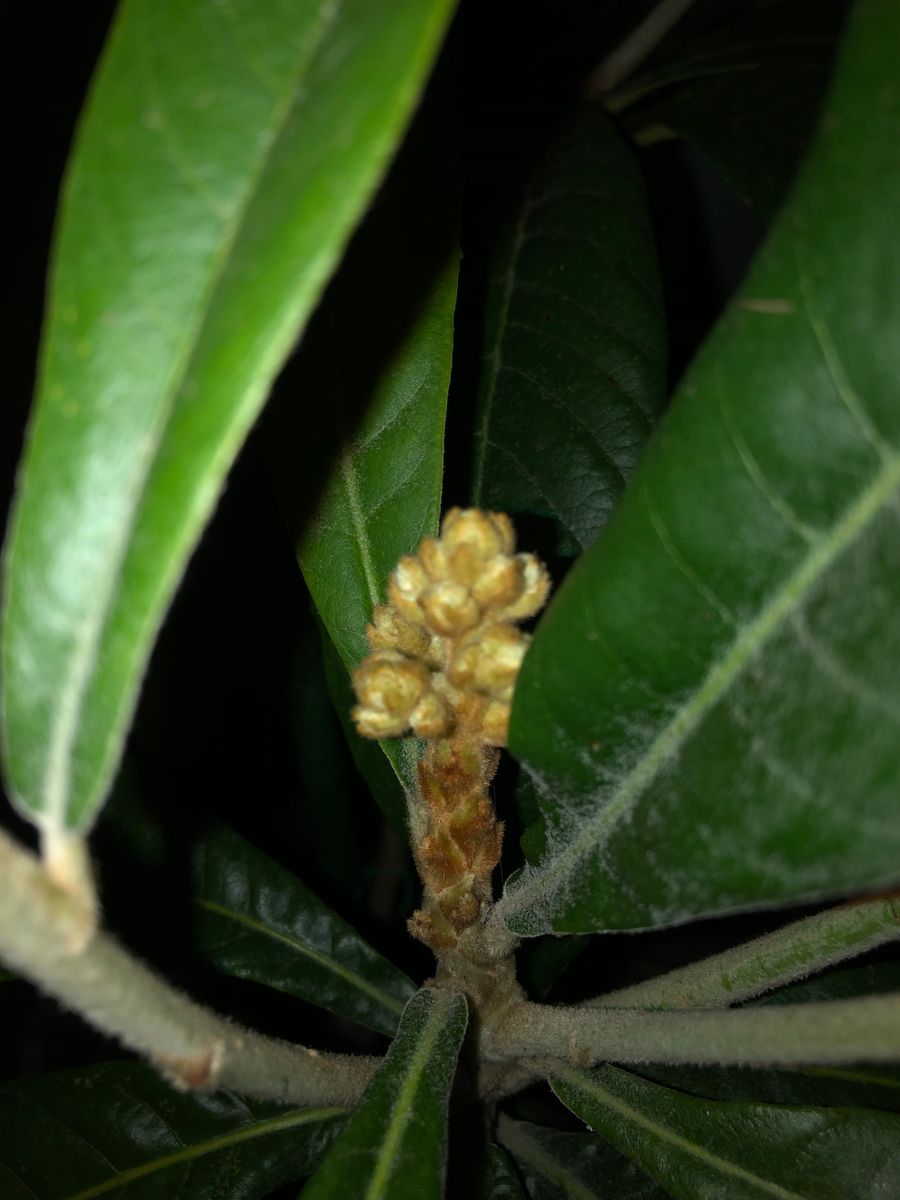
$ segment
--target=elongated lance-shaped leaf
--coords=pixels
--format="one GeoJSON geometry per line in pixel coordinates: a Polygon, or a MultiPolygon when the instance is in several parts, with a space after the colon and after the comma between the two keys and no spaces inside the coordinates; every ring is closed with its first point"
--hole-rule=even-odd
{"type": "Polygon", "coordinates": [[[737,1003],[804,977],[900,937],[900,894],[833,907],[723,952],[658,977],[598,998],[591,1003],[609,1007],[679,1008],[719,1007],[737,1003]]]}
{"type": "Polygon", "coordinates": [[[566,1068],[555,1075],[550,1082],[559,1099],[591,1127],[629,1156],[678,1200],[757,1200],[772,1197],[782,1200],[892,1200],[900,1187],[900,1117],[863,1110],[784,1107],[699,1100],[659,1086],[610,1066],[591,1073],[566,1068]]]}
{"type": "Polygon", "coordinates": [[[367,0],[236,1],[224,7],[196,0],[173,4],[125,0],[113,29],[82,121],[62,200],[36,409],[29,436],[7,566],[4,630],[4,733],[9,781],[19,807],[47,830],[90,825],[115,768],[153,638],[184,565],[269,385],[316,300],[393,149],[419,91],[450,11],[450,0],[391,0],[373,7],[367,0]]]}
{"type": "MultiPolygon", "coordinates": [[[[666,399],[664,318],[653,241],[640,173],[629,150],[604,114],[585,105],[566,115],[559,128],[548,133],[548,149],[528,173],[521,201],[487,250],[490,259],[486,321],[474,446],[473,500],[477,505],[553,518],[562,552],[575,553],[593,543],[621,494],[666,399]]],[[[498,158],[496,136],[491,133],[488,152],[493,171],[505,170],[498,187],[508,186],[509,150],[498,158]]],[[[528,150],[533,154],[534,130],[527,122],[528,150]]],[[[516,138],[504,129],[505,146],[516,138]]]]}
{"type": "Polygon", "coordinates": [[[344,1112],[338,1109],[295,1108],[246,1100],[224,1091],[210,1095],[177,1093],[150,1068],[136,1063],[111,1063],[0,1086],[0,1191],[6,1200],[166,1200],[181,1196],[199,1200],[257,1200],[279,1185],[309,1174],[343,1126],[344,1112]]]}
{"type": "Polygon", "coordinates": [[[443,1194],[447,1108],[458,1056],[467,1024],[467,1008],[464,996],[425,987],[413,997],[405,1009],[395,1041],[346,1128],[304,1191],[304,1200],[339,1200],[350,1195],[363,1200],[385,1200],[414,1195],[419,1200],[438,1200],[443,1194]]]}
{"type": "Polygon", "coordinates": [[[296,877],[228,828],[220,826],[202,839],[194,858],[196,933],[202,953],[224,972],[288,992],[383,1033],[393,1034],[405,1003],[416,991],[411,981],[363,940],[356,931],[333,912],[296,877]]]}
{"type": "Polygon", "coordinates": [[[900,11],[890,0],[872,0],[856,9],[819,136],[788,204],[742,291],[689,372],[631,488],[601,539],[569,575],[542,621],[518,682],[509,743],[537,780],[545,826],[527,844],[532,865],[512,881],[500,910],[518,933],[657,926],[705,914],[889,885],[900,876],[900,536],[900,407],[896,395],[900,370],[900,260],[891,195],[900,187],[900,98],[891,88],[900,11]]]}
{"type": "Polygon", "coordinates": [[[619,1200],[665,1200],[666,1194],[641,1170],[602,1139],[591,1134],[565,1132],[513,1119],[501,1113],[498,1123],[498,1137],[514,1158],[526,1182],[531,1200],[619,1200]]]}

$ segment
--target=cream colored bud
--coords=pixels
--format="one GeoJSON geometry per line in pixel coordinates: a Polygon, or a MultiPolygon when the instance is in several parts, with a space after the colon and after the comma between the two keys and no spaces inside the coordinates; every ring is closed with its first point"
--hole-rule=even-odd
{"type": "Polygon", "coordinates": [[[447,672],[450,682],[455,686],[481,692],[501,701],[511,701],[517,675],[529,643],[529,638],[511,624],[497,623],[476,634],[455,654],[447,672]]]}
{"type": "Polygon", "coordinates": [[[405,619],[390,605],[378,605],[373,612],[373,621],[367,628],[367,639],[372,650],[387,649],[395,649],[414,658],[425,658],[429,652],[430,639],[428,634],[422,626],[416,625],[405,619]]]}
{"type": "Polygon", "coordinates": [[[481,656],[481,650],[478,642],[473,642],[460,648],[453,656],[448,666],[446,674],[449,681],[453,686],[460,688],[468,688],[473,687],[481,656]]]}
{"type": "Polygon", "coordinates": [[[501,608],[504,619],[515,621],[527,619],[541,610],[545,604],[551,583],[548,573],[542,563],[533,554],[517,554],[516,559],[521,565],[524,584],[521,594],[514,602],[501,608]]]}
{"type": "Polygon", "coordinates": [[[509,724],[511,710],[509,704],[498,701],[492,701],[486,708],[482,724],[482,734],[485,742],[494,746],[503,747],[507,744],[509,724]]]}
{"type": "Polygon", "coordinates": [[[444,700],[435,691],[430,691],[423,696],[410,715],[410,725],[413,732],[416,736],[427,739],[432,739],[444,736],[449,731],[452,721],[451,714],[444,700]]]}
{"type": "Polygon", "coordinates": [[[520,560],[521,556],[497,555],[485,563],[479,577],[472,587],[473,596],[480,605],[487,608],[500,608],[514,603],[521,595],[525,587],[524,568],[520,560]]]}
{"type": "Polygon", "coordinates": [[[477,625],[481,617],[480,611],[468,589],[461,584],[447,582],[434,585],[422,596],[421,603],[429,626],[437,633],[450,637],[460,636],[477,625]]]}
{"type": "Polygon", "coordinates": [[[514,533],[511,522],[505,514],[487,513],[477,509],[452,508],[446,515],[441,528],[442,539],[448,551],[463,544],[469,544],[475,548],[483,561],[501,553],[510,553],[514,547],[514,533]]]}
{"type": "Polygon", "coordinates": [[[431,681],[430,672],[423,664],[396,651],[387,649],[377,651],[366,658],[353,674],[353,684],[360,703],[353,711],[353,718],[361,734],[371,737],[400,736],[408,726],[411,713],[423,695],[429,690],[431,681]]]}
{"type": "Polygon", "coordinates": [[[422,540],[418,548],[417,556],[431,580],[435,582],[440,582],[448,578],[448,566],[444,548],[441,542],[434,538],[429,537],[422,540]]]}
{"type": "Polygon", "coordinates": [[[407,620],[416,624],[424,624],[424,614],[418,602],[423,591],[428,587],[430,582],[424,569],[417,559],[411,556],[403,556],[389,579],[388,594],[390,602],[400,615],[407,620]]]}

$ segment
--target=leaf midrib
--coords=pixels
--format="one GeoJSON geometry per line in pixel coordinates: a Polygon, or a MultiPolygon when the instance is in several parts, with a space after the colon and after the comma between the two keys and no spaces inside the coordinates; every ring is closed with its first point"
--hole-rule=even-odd
{"type": "Polygon", "coordinates": [[[403,1012],[404,1004],[367,981],[364,977],[357,974],[322,952],[253,918],[205,898],[195,897],[193,903],[263,936],[289,946],[295,951],[308,958],[354,987],[368,995],[393,1014],[398,1015],[403,1012]]]}
{"type": "Polygon", "coordinates": [[[827,534],[813,544],[798,566],[752,621],[743,625],[722,657],[713,662],[702,683],[653,741],[634,767],[628,772],[597,814],[582,826],[580,831],[546,866],[540,867],[517,889],[503,897],[495,911],[506,922],[564,882],[582,860],[600,843],[601,838],[631,810],[665,765],[672,760],[709,711],[715,706],[758,652],[809,591],[879,512],[900,484],[900,454],[887,455],[880,470],[827,534]]]}
{"type": "Polygon", "coordinates": [[[397,1164],[397,1148],[410,1119],[412,1101],[418,1089],[422,1075],[443,1024],[444,1009],[451,1007],[436,1001],[415,1046],[404,1081],[391,1111],[388,1125],[377,1153],[374,1170],[364,1200],[383,1200],[392,1170],[397,1164]]]}
{"type": "Polygon", "coordinates": [[[56,719],[51,728],[42,793],[44,818],[51,828],[64,826],[71,798],[71,760],[81,713],[103,632],[113,607],[134,528],[139,517],[146,486],[163,443],[182,388],[203,335],[214,294],[225,275],[242,229],[294,107],[304,99],[299,83],[315,59],[318,50],[340,13],[342,3],[338,2],[319,5],[318,27],[304,47],[296,71],[290,74],[284,94],[274,106],[263,148],[248,174],[247,185],[231,219],[223,225],[220,246],[211,263],[209,277],[203,289],[165,391],[153,434],[148,437],[143,466],[129,496],[130,516],[122,525],[119,540],[113,545],[107,577],[97,587],[103,598],[95,608],[96,616],[80,623],[67,680],[60,689],[56,719]]]}
{"type": "Polygon", "coordinates": [[[525,1133],[519,1124],[501,1114],[498,1124],[498,1136],[502,1143],[518,1158],[524,1161],[551,1182],[563,1188],[567,1194],[577,1200],[598,1200],[597,1193],[587,1187],[541,1147],[536,1141],[525,1133]]]}
{"type": "Polygon", "coordinates": [[[102,1182],[77,1192],[68,1194],[63,1200],[91,1200],[116,1188],[124,1187],[140,1179],[174,1165],[195,1159],[269,1134],[342,1115],[346,1110],[339,1108],[299,1109],[274,1117],[265,1119],[255,1124],[199,1142],[135,1167],[125,1170],[102,1182]]]}
{"type": "Polygon", "coordinates": [[[558,1069],[553,1073],[568,1083],[571,1087],[624,1117],[652,1135],[697,1159],[721,1174],[739,1180],[757,1188],[762,1193],[778,1200],[811,1200],[807,1197],[765,1179],[729,1160],[725,1159],[657,1122],[640,1110],[632,1107],[618,1097],[579,1072],[558,1069]]]}

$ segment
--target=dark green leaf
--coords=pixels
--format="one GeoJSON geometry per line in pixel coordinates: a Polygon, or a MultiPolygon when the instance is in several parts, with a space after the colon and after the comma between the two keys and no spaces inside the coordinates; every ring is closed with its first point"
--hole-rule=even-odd
{"type": "Polygon", "coordinates": [[[206,836],[195,851],[194,868],[197,935],[203,953],[222,971],[271,986],[333,1011],[383,1033],[393,1034],[405,1003],[415,990],[411,981],[371,947],[294,876],[229,829],[222,826],[206,836]]]}
{"type": "MultiPolygon", "coordinates": [[[[423,536],[437,532],[442,492],[444,429],[452,352],[458,266],[456,223],[441,161],[449,154],[427,104],[370,215],[355,238],[293,365],[284,390],[313,398],[317,409],[329,412],[330,420],[311,423],[303,406],[280,407],[273,440],[283,499],[299,562],[327,636],[346,672],[355,668],[368,651],[366,628],[376,604],[386,601],[386,581],[401,555],[413,552],[423,536]]],[[[375,757],[348,734],[356,761],[398,833],[406,829],[405,790],[414,787],[414,740],[381,744],[400,786],[386,778],[375,757]]],[[[350,687],[337,676],[329,646],[324,652],[332,691],[344,722],[354,701],[350,687]]]]}
{"type": "MultiPolygon", "coordinates": [[[[593,543],[622,492],[665,399],[665,333],[653,242],[639,171],[629,151],[604,115],[586,106],[568,116],[526,182],[517,210],[506,220],[492,248],[484,348],[476,423],[473,501],[480,505],[553,518],[563,553],[574,553],[593,543]]],[[[499,162],[509,172],[505,156],[499,162]]]]}
{"type": "MultiPolygon", "coordinates": [[[[771,991],[900,938],[900,898],[895,894],[834,906],[714,955],[592,1001],[607,1007],[686,1008],[725,1007],[771,991]]],[[[819,994],[815,980],[774,994],[773,999],[796,994],[802,988],[807,999],[843,998],[829,985],[819,994]]],[[[900,990],[900,979],[879,990],[900,990]]]]}
{"type": "Polygon", "coordinates": [[[438,1200],[443,1194],[447,1106],[467,1021],[467,1006],[463,995],[423,988],[407,1005],[396,1037],[389,1052],[344,1131],[303,1193],[305,1200],[341,1200],[354,1195],[371,1200],[407,1196],[422,1200],[438,1200]]]}
{"type": "Polygon", "coordinates": [[[18,805],[45,828],[90,826],[114,772],[155,632],[227,472],[285,356],[323,288],[400,135],[448,18],[451,0],[348,0],[344,3],[236,0],[224,7],[197,0],[172,5],[126,0],[118,16],[88,103],[62,199],[37,406],[30,433],[9,553],[4,634],[4,712],[7,770],[18,805]]]}
{"type": "Polygon", "coordinates": [[[801,1108],[707,1101],[685,1096],[609,1066],[590,1073],[567,1068],[551,1081],[557,1096],[580,1118],[634,1160],[678,1200],[758,1200],[763,1197],[800,1200],[892,1200],[900,1188],[900,1120],[892,1115],[853,1109],[801,1108]]]}
{"type": "Polygon", "coordinates": [[[662,1200],[665,1194],[640,1170],[603,1140],[591,1134],[563,1132],[501,1116],[497,1135],[515,1159],[524,1177],[531,1200],[662,1200]]]}
{"type": "Polygon", "coordinates": [[[894,89],[900,10],[891,0],[875,0],[859,7],[815,150],[746,286],[690,371],[634,483],[600,541],[574,568],[542,621],[518,682],[510,742],[540,783],[546,829],[529,844],[533,866],[513,881],[501,910],[511,927],[522,933],[656,926],[710,913],[892,884],[900,871],[900,671],[899,408],[895,394],[900,367],[900,262],[892,197],[900,186],[900,96],[894,89]]]}
{"type": "Polygon", "coordinates": [[[300,1109],[242,1099],[226,1091],[211,1095],[181,1094],[162,1081],[150,1068],[137,1063],[110,1063],[0,1087],[0,1191],[6,1200],[173,1200],[177,1197],[204,1200],[254,1200],[275,1187],[310,1173],[343,1125],[343,1113],[337,1109],[300,1109]]]}
{"type": "Polygon", "coordinates": [[[839,32],[849,6],[847,0],[782,0],[761,4],[756,0],[731,0],[726,6],[712,0],[690,11],[637,74],[625,82],[613,105],[618,108],[644,95],[629,116],[629,125],[638,135],[661,125],[684,137],[712,161],[740,195],[766,216],[771,215],[784,195],[813,128],[833,62],[839,32]]]}
{"type": "Polygon", "coordinates": [[[520,1183],[514,1166],[508,1154],[498,1146],[492,1144],[487,1147],[487,1156],[483,1194],[485,1200],[527,1200],[526,1195],[520,1183]]]}

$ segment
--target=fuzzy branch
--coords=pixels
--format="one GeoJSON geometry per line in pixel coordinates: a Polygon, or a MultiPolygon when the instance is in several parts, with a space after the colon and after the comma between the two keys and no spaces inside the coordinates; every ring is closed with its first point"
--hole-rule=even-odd
{"type": "Polygon", "coordinates": [[[900,993],[858,999],[724,1011],[657,1012],[640,1010],[545,1006],[531,1003],[516,1004],[491,1032],[490,1055],[496,1058],[558,1058],[585,1067],[599,1062],[766,1066],[881,1061],[900,1062],[900,993]]]}
{"type": "Polygon", "coordinates": [[[379,1063],[379,1059],[327,1054],[273,1039],[240,1027],[189,999],[140,963],[107,934],[98,931],[84,944],[84,912],[71,895],[51,880],[39,861],[0,831],[0,958],[102,1031],[150,1060],[176,1087],[209,1090],[225,1088],[253,1096],[303,1105],[349,1105],[358,1100],[379,1063]]]}
{"type": "Polygon", "coordinates": [[[900,937],[900,892],[868,900],[843,904],[787,926],[742,945],[661,976],[588,1001],[588,1007],[660,1009],[723,1007],[740,1002],[810,975],[900,937]]]}

